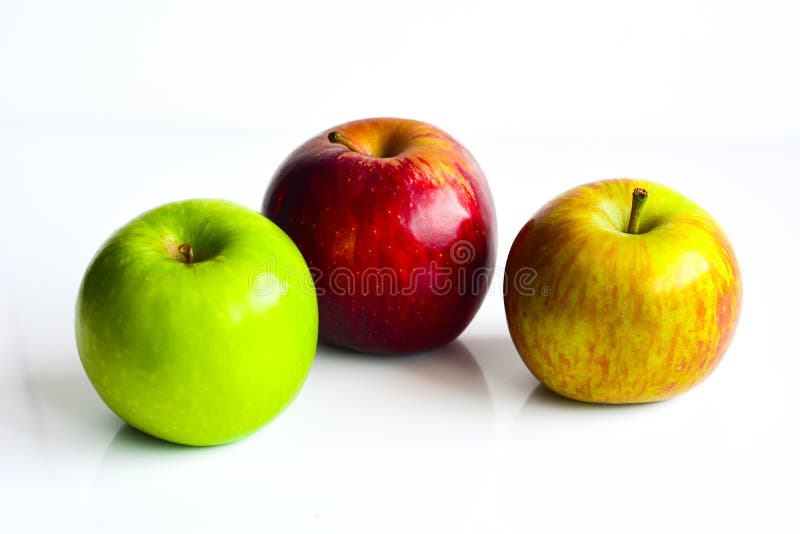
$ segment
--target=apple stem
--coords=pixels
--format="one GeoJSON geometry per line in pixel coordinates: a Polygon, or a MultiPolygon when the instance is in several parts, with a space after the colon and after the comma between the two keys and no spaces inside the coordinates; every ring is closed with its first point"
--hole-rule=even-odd
{"type": "Polygon", "coordinates": [[[192,265],[194,258],[193,253],[193,249],[189,243],[185,243],[178,246],[178,252],[183,255],[185,261],[183,262],[192,265]]]}
{"type": "Polygon", "coordinates": [[[628,226],[627,233],[632,234],[638,234],[641,216],[642,211],[648,197],[648,192],[643,188],[638,187],[633,190],[631,213],[628,226]]]}
{"type": "Polygon", "coordinates": [[[367,152],[362,149],[357,145],[349,138],[339,131],[331,131],[328,135],[328,140],[332,143],[340,144],[345,146],[350,150],[364,155],[368,155],[367,152]]]}

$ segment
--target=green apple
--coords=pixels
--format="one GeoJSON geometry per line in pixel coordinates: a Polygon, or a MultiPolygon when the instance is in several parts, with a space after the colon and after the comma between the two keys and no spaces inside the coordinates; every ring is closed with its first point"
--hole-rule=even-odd
{"type": "Polygon", "coordinates": [[[619,179],[598,182],[574,188],[548,203],[520,230],[507,259],[505,308],[511,336],[525,364],[546,387],[564,396],[583,401],[607,403],[632,403],[667,399],[697,385],[715,369],[732,340],[741,307],[741,282],[738,264],[731,243],[715,220],[695,203],[663,185],[642,180],[619,179]]]}
{"type": "Polygon", "coordinates": [[[103,401],[128,424],[161,439],[188,445],[215,445],[234,441],[260,428],[283,410],[299,392],[313,362],[317,342],[318,316],[315,288],[307,266],[296,246],[276,225],[256,212],[222,200],[191,200],[164,205],[139,216],[109,237],[89,265],[78,295],[75,322],[77,348],[85,371],[103,401]]]}

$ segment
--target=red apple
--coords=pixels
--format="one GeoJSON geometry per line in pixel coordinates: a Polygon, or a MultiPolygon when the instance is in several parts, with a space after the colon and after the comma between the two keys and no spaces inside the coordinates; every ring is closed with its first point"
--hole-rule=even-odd
{"type": "Polygon", "coordinates": [[[404,353],[428,350],[452,341],[466,328],[478,309],[487,291],[495,259],[496,224],[492,199],[485,177],[470,153],[446,133],[424,122],[392,118],[378,118],[351,122],[331,128],[307,141],[290,155],[278,169],[266,193],[262,212],[292,237],[308,263],[317,283],[321,341],[366,352],[404,353]]]}

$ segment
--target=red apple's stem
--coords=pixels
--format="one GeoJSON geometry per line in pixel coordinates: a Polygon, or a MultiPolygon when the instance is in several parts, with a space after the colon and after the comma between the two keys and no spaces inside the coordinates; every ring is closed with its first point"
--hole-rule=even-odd
{"type": "Polygon", "coordinates": [[[185,263],[192,265],[194,259],[193,252],[191,245],[187,243],[179,245],[178,251],[182,256],[183,254],[184,262],[185,263]]]}
{"type": "Polygon", "coordinates": [[[339,131],[331,131],[328,135],[328,139],[331,143],[335,143],[343,145],[350,150],[358,153],[363,155],[367,155],[369,154],[356,144],[349,138],[339,131]]]}
{"type": "Polygon", "coordinates": [[[643,188],[638,187],[634,189],[633,194],[631,212],[628,226],[627,233],[632,234],[638,234],[641,215],[642,211],[648,197],[648,192],[643,188]]]}

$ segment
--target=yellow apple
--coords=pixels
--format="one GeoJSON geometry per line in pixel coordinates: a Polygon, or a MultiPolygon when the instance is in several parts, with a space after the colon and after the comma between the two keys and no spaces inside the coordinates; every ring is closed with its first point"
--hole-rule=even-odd
{"type": "Polygon", "coordinates": [[[576,400],[603,403],[632,403],[666,400],[700,383],[715,369],[733,338],[741,306],[741,277],[732,245],[715,220],[692,201],[665,186],[645,180],[615,179],[580,186],[560,195],[537,212],[520,231],[512,246],[505,269],[505,308],[510,334],[525,364],[539,381],[556,393],[576,400]]]}

